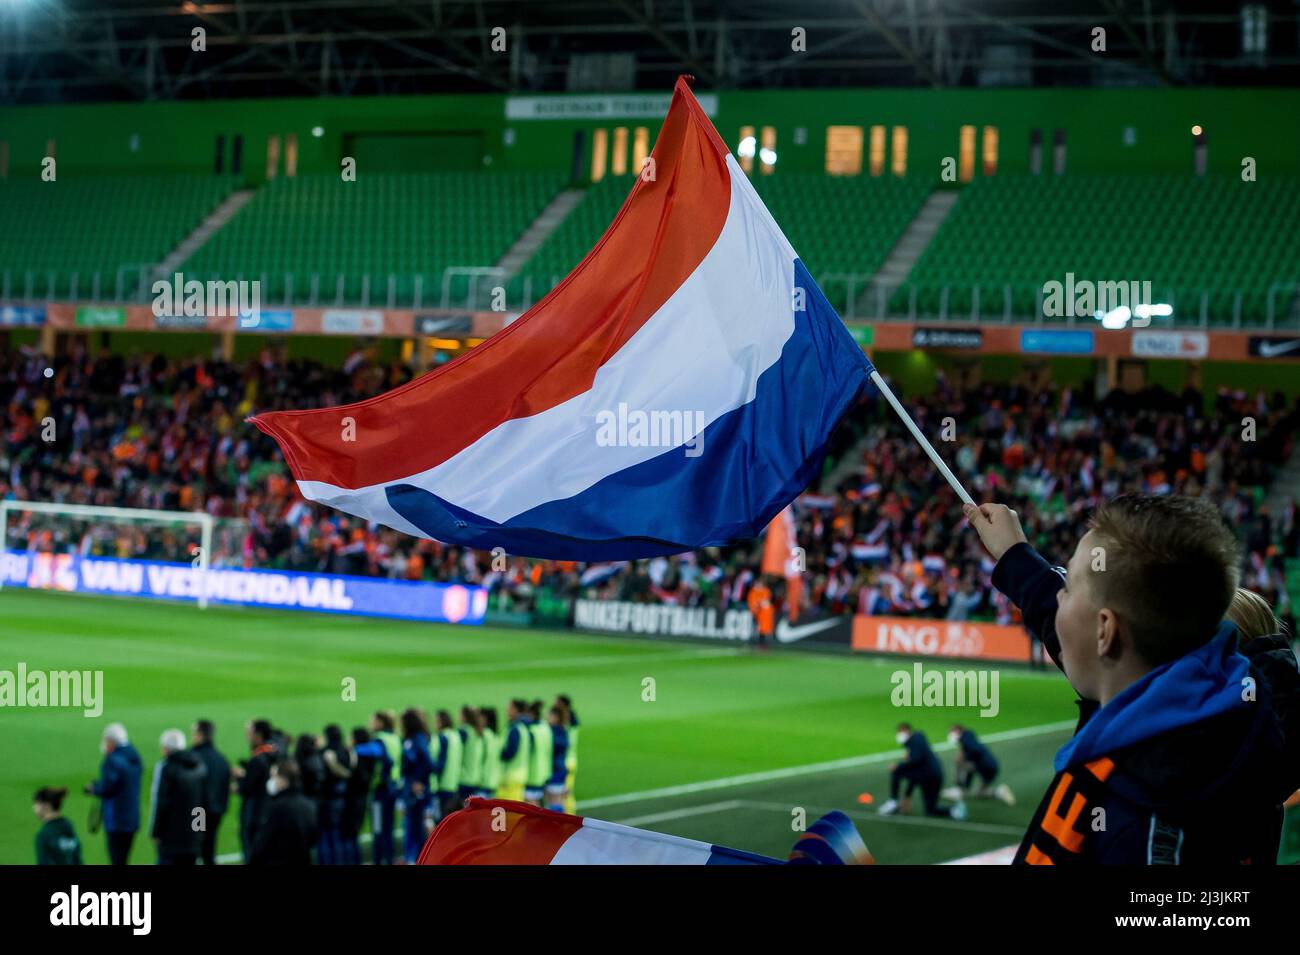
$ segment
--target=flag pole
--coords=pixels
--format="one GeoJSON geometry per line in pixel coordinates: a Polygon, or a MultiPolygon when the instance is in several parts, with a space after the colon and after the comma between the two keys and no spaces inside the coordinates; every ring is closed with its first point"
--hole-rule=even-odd
{"type": "Polygon", "coordinates": [[[952,488],[965,503],[975,506],[975,502],[968,493],[922,432],[918,428],[913,419],[894,394],[878,371],[873,368],[870,378],[887,400],[952,488]]]}

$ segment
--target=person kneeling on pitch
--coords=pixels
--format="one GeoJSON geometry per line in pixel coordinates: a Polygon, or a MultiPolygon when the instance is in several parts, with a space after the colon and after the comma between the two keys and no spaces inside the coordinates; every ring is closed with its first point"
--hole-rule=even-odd
{"type": "Polygon", "coordinates": [[[999,763],[987,746],[979,740],[974,731],[959,724],[953,724],[948,734],[949,741],[956,747],[956,773],[957,785],[944,791],[942,795],[946,798],[960,801],[971,794],[976,774],[981,778],[980,788],[972,794],[980,798],[995,798],[1009,805],[1014,805],[1014,796],[1008,785],[1004,783],[993,786],[1000,769],[999,763]]]}
{"type": "Polygon", "coordinates": [[[890,767],[890,797],[880,808],[881,815],[890,815],[910,809],[910,796],[914,789],[921,788],[926,816],[960,819],[966,819],[966,807],[960,800],[950,807],[940,807],[938,803],[942,787],[942,768],[924,734],[914,730],[909,723],[903,722],[897,728],[896,741],[907,750],[907,759],[890,767]],[[899,790],[905,780],[908,784],[907,794],[900,805],[899,790]]]}

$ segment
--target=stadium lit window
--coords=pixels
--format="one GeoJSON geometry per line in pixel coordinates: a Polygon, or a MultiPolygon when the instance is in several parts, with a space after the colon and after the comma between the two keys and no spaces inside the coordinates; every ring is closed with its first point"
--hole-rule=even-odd
{"type": "Polygon", "coordinates": [[[737,154],[742,169],[747,173],[752,172],[753,164],[753,159],[757,151],[757,142],[755,136],[755,130],[753,126],[743,126],[740,130],[737,154]]]}
{"type": "Polygon", "coordinates": [[[905,175],[907,171],[908,131],[905,126],[895,126],[892,130],[891,155],[891,170],[894,175],[900,177],[905,175]]]}
{"type": "Polygon", "coordinates": [[[1203,177],[1206,173],[1208,165],[1208,150],[1206,133],[1201,125],[1192,126],[1194,173],[1199,177],[1203,177]]]}
{"type": "Polygon", "coordinates": [[[826,132],[825,172],[831,175],[859,175],[862,169],[863,129],[857,126],[829,126],[826,132]]]}
{"type": "Polygon", "coordinates": [[[272,135],[268,138],[267,145],[266,168],[266,178],[268,181],[274,179],[277,173],[279,163],[281,148],[281,141],[279,135],[272,135]]]}
{"type": "Polygon", "coordinates": [[[982,154],[983,176],[992,176],[996,174],[998,159],[998,131],[996,127],[986,125],[983,129],[982,154]]]}
{"type": "Polygon", "coordinates": [[[1041,129],[1034,128],[1030,132],[1029,171],[1031,175],[1041,175],[1042,169],[1043,134],[1041,129]]]}
{"type": "Polygon", "coordinates": [[[296,133],[290,133],[286,135],[285,146],[285,176],[291,178],[296,176],[298,155],[298,147],[296,133]]]}
{"type": "Polygon", "coordinates": [[[593,183],[601,181],[604,177],[607,169],[608,131],[602,128],[593,131],[592,146],[591,179],[593,183]]]}
{"type": "Polygon", "coordinates": [[[971,125],[965,125],[960,128],[959,143],[958,176],[961,182],[969,182],[973,179],[975,163],[975,127],[971,125]]]}
{"type": "Polygon", "coordinates": [[[1066,130],[1057,128],[1053,132],[1053,174],[1059,176],[1064,175],[1066,163],[1066,130]]]}
{"type": "Polygon", "coordinates": [[[774,127],[764,126],[761,131],[759,156],[760,162],[760,170],[762,174],[769,174],[773,171],[777,161],[776,144],[776,132],[774,127]]]}
{"type": "Polygon", "coordinates": [[[885,166],[886,150],[886,128],[882,125],[871,126],[870,135],[870,150],[869,154],[870,172],[871,176],[879,176],[883,174],[885,166]]]}
{"type": "Polygon", "coordinates": [[[1262,3],[1244,4],[1241,10],[1241,45],[1243,54],[1249,55],[1254,59],[1261,61],[1268,48],[1268,9],[1262,3]]]}
{"type": "Polygon", "coordinates": [[[624,175],[627,171],[628,149],[628,129],[624,127],[619,127],[614,130],[611,164],[611,174],[618,176],[624,175]]]}
{"type": "Polygon", "coordinates": [[[648,131],[647,127],[637,127],[634,133],[632,170],[639,174],[643,168],[649,153],[648,131]]]}

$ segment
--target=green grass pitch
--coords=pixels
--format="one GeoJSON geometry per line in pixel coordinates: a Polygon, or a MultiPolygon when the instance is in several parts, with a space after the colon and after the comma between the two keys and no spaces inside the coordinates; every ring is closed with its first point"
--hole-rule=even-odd
{"type": "MultiPolygon", "coordinates": [[[[105,699],[103,716],[88,719],[78,709],[0,709],[0,864],[34,861],[31,794],[43,784],[69,787],[65,811],[82,835],[87,863],[106,862],[103,837],[84,833],[91,800],[80,791],[97,774],[99,733],[108,721],[123,721],[145,760],[146,794],[162,731],[208,717],[217,724],[217,745],[232,762],[247,755],[242,726],[260,716],[293,733],[320,732],[325,724],[363,725],[376,708],[456,709],[463,703],[504,705],[509,696],[550,699],[559,691],[571,694],[584,725],[576,791],[582,813],[784,858],[793,844],[799,809],[811,820],[831,807],[847,810],[880,863],[935,863],[1015,844],[1051,775],[1050,756],[1067,737],[1075,713],[1071,692],[1059,674],[1002,668],[999,715],[981,719],[975,709],[897,708],[890,703],[891,674],[912,661],[781,649],[760,655],[745,647],[481,627],[444,626],[345,616],[193,606],[7,589],[0,592],[0,670],[103,670],[105,699]],[[967,823],[908,817],[882,819],[857,796],[869,791],[878,805],[887,794],[887,764],[899,753],[892,737],[897,722],[907,719],[940,744],[954,719],[968,723],[989,738],[1020,801],[1013,807],[973,800],[967,823]],[[343,701],[345,679],[356,680],[356,702],[343,701]],[[644,700],[647,677],[653,680],[653,701],[644,700]]],[[[238,852],[237,827],[229,817],[220,832],[220,852],[238,852]]],[[[154,861],[153,848],[140,836],[131,857],[137,863],[154,861]]],[[[947,745],[937,747],[949,773],[952,756],[947,745]]]]}

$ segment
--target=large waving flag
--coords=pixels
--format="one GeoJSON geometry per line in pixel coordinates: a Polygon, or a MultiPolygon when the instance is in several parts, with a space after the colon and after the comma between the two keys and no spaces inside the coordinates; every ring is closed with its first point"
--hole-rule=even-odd
{"type": "MultiPolygon", "coordinates": [[[[781,860],[633,827],[545,810],[530,804],[504,800],[470,798],[467,807],[446,817],[428,838],[417,863],[423,865],[783,865],[781,860]]],[[[870,864],[874,861],[848,817],[837,810],[821,818],[799,839],[789,857],[790,864],[870,864]]]]}
{"type": "Polygon", "coordinates": [[[755,537],[819,471],[825,443],[874,370],[821,292],[699,105],[685,80],[680,78],[653,153],[616,219],[594,249],[551,294],[483,345],[407,385],[366,401],[326,409],[268,413],[251,420],[278,442],[305,497],[413,535],[526,556],[593,561],[645,558],[755,537]]]}

